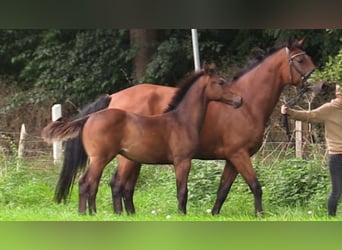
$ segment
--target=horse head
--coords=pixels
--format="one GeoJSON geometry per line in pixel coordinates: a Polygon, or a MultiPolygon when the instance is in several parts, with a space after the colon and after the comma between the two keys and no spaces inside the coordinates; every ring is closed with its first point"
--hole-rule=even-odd
{"type": "Polygon", "coordinates": [[[306,82],[308,78],[315,69],[315,66],[312,61],[310,57],[306,53],[303,48],[304,43],[304,39],[298,41],[294,41],[291,39],[289,39],[287,47],[285,47],[286,56],[288,61],[289,69],[289,83],[296,86],[304,87],[306,86],[306,82]]]}
{"type": "Polygon", "coordinates": [[[223,78],[216,74],[216,66],[213,64],[205,64],[202,69],[204,72],[204,74],[208,76],[209,84],[208,82],[208,86],[206,89],[207,94],[210,99],[223,102],[236,108],[240,107],[242,104],[242,97],[236,94],[230,90],[230,85],[231,87],[232,83],[223,78]]]}

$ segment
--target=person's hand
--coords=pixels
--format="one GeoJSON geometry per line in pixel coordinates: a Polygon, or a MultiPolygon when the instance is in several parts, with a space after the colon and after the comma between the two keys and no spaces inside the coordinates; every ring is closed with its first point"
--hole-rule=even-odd
{"type": "Polygon", "coordinates": [[[281,114],[285,114],[283,115],[287,114],[287,107],[283,104],[281,107],[281,114]]]}

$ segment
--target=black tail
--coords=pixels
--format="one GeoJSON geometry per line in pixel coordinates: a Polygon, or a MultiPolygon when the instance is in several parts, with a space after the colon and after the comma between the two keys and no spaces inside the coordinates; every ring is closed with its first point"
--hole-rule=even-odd
{"type": "MultiPolygon", "coordinates": [[[[66,144],[64,154],[64,160],[63,165],[55,191],[55,199],[59,204],[62,200],[66,202],[71,192],[74,181],[79,170],[81,170],[85,168],[88,158],[83,146],[83,145],[80,133],[78,136],[74,138],[67,141],[66,144]]],[[[90,114],[103,109],[107,108],[110,102],[111,98],[109,95],[103,95],[94,102],[85,107],[79,114],[79,118],[84,117],[90,114]]]]}

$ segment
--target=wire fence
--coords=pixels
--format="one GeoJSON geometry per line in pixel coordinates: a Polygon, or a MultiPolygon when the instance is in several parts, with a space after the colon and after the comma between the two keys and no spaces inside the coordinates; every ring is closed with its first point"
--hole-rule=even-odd
{"type": "MultiPolygon", "coordinates": [[[[27,132],[24,141],[24,150],[23,159],[31,159],[33,160],[39,158],[45,158],[52,157],[52,147],[47,145],[40,136],[31,134],[27,132]]],[[[18,150],[20,138],[20,132],[12,132],[0,131],[0,152],[4,154],[18,156],[18,150]]]]}
{"type": "MultiPolygon", "coordinates": [[[[295,157],[295,143],[293,140],[289,142],[285,140],[270,141],[268,133],[277,133],[271,129],[265,131],[265,137],[263,143],[257,153],[253,157],[263,162],[275,161],[278,159],[283,159],[290,156],[295,157]]],[[[53,156],[53,148],[51,145],[47,145],[39,135],[32,134],[25,132],[24,146],[22,159],[30,161],[35,161],[44,163],[49,162],[53,164],[54,161],[53,156]]],[[[18,151],[20,136],[20,132],[16,132],[0,131],[0,155],[10,155],[18,157],[18,151]]],[[[325,158],[327,152],[325,143],[313,143],[307,140],[303,140],[302,146],[303,158],[308,158],[312,159],[319,158],[325,158]]]]}

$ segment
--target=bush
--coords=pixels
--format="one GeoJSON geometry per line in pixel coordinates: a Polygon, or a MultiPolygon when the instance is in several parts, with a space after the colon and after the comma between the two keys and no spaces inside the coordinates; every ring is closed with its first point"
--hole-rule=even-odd
{"type": "MultiPolygon", "coordinates": [[[[326,201],[329,190],[329,178],[325,160],[317,159],[307,161],[299,159],[282,159],[262,166],[259,160],[252,163],[256,169],[258,178],[263,188],[263,198],[264,204],[269,204],[278,207],[286,207],[309,206],[321,207],[325,206],[326,201]]],[[[211,208],[215,201],[217,189],[219,185],[222,172],[224,168],[224,161],[215,161],[193,160],[188,182],[188,202],[191,207],[200,207],[211,208]]],[[[154,188],[161,189],[173,198],[176,196],[175,185],[175,178],[173,168],[153,167],[143,167],[137,186],[137,190],[154,188]]],[[[230,208],[238,206],[246,207],[246,202],[253,204],[253,196],[247,184],[239,174],[232,186],[231,190],[225,203],[230,208]]]]}
{"type": "Polygon", "coordinates": [[[296,159],[291,159],[289,160],[285,160],[279,161],[270,167],[263,167],[257,164],[255,164],[258,170],[258,176],[264,187],[264,194],[270,204],[281,206],[292,206],[301,205],[305,206],[317,202],[321,203],[326,200],[329,181],[328,178],[328,172],[326,168],[322,166],[320,160],[307,161],[296,159]]]}
{"type": "Polygon", "coordinates": [[[188,199],[190,203],[196,204],[196,206],[202,206],[205,204],[210,204],[210,207],[214,202],[216,197],[216,193],[224,166],[222,165],[220,161],[214,161],[192,160],[192,166],[191,171],[189,176],[188,187],[189,190],[188,199]]]}

